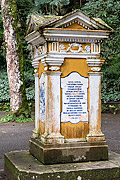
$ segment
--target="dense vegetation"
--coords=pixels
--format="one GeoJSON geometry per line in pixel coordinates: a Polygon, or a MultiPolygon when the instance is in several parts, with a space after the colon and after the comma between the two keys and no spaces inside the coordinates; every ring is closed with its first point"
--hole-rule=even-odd
{"type": "Polygon", "coordinates": [[[120,66],[120,3],[119,1],[111,0],[105,0],[107,1],[101,0],[97,0],[99,1],[95,1],[87,3],[82,9],[82,10],[90,16],[95,17],[101,18],[104,21],[116,31],[110,35],[110,38],[103,43],[102,44],[102,50],[101,54],[106,60],[105,64],[103,66],[102,70],[103,70],[102,89],[102,100],[105,104],[106,103],[110,101],[119,101],[120,99],[120,70],[119,72],[120,66]]]}
{"type": "MultiPolygon", "coordinates": [[[[106,61],[102,68],[103,73],[102,84],[102,102],[107,103],[111,101],[120,101],[120,50],[119,52],[120,46],[120,2],[117,0],[100,0],[94,1],[94,0],[85,4],[81,9],[87,14],[92,17],[99,17],[115,30],[111,35],[109,39],[102,43],[102,49],[101,56],[105,57],[106,61]]],[[[27,44],[24,38],[27,26],[26,25],[27,18],[30,14],[35,13],[43,14],[50,13],[58,15],[62,15],[70,11],[69,2],[72,8],[76,9],[76,5],[73,1],[65,0],[40,0],[42,1],[36,0],[17,0],[17,5],[18,9],[19,19],[18,25],[21,26],[21,37],[23,48],[24,57],[25,61],[24,67],[25,73],[25,79],[27,98],[29,101],[34,100],[34,84],[33,69],[31,65],[31,61],[27,44]]],[[[0,102],[4,102],[9,101],[9,88],[7,74],[6,70],[5,55],[3,36],[2,18],[0,12],[0,73],[0,102]]]]}

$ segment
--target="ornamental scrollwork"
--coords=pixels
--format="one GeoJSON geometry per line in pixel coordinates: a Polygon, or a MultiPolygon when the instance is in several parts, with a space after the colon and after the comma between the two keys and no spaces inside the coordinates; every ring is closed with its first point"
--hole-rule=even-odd
{"type": "Polygon", "coordinates": [[[65,52],[65,53],[69,52],[74,53],[80,53],[81,52],[86,53],[90,53],[90,46],[88,45],[86,45],[84,49],[87,51],[85,51],[83,50],[82,45],[83,44],[73,43],[68,45],[70,46],[66,49],[68,50],[64,50],[67,48],[62,44],[59,46],[60,52],[65,52]],[[79,49],[74,50],[76,49],[72,49],[73,47],[77,47],[79,49]]]}

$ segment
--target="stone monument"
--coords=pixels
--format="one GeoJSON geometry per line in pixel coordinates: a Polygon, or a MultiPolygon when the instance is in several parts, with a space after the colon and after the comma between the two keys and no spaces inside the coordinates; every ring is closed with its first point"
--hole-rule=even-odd
{"type": "Polygon", "coordinates": [[[61,163],[100,160],[104,160],[108,159],[108,147],[106,143],[104,135],[101,131],[101,67],[105,60],[100,57],[101,43],[103,39],[107,39],[112,29],[99,18],[90,18],[85,14],[79,10],[77,10],[62,17],[57,18],[50,16],[44,16],[32,15],[29,22],[28,30],[28,34],[26,37],[27,42],[31,44],[33,49],[33,60],[32,64],[35,70],[35,128],[29,145],[31,154],[44,164],[61,163]]]}
{"type": "Polygon", "coordinates": [[[26,39],[28,43],[32,45],[33,53],[33,59],[32,64],[35,70],[35,127],[32,133],[32,136],[29,142],[29,152],[25,151],[11,152],[5,155],[5,171],[9,180],[59,180],[97,180],[99,179],[104,180],[120,179],[120,155],[113,153],[109,154],[110,162],[108,159],[108,147],[106,143],[104,134],[101,131],[101,67],[105,60],[100,57],[101,45],[102,40],[107,39],[113,30],[99,18],[90,18],[80,10],[76,10],[62,17],[52,16],[47,16],[31,15],[28,25],[28,29],[26,39]]]}

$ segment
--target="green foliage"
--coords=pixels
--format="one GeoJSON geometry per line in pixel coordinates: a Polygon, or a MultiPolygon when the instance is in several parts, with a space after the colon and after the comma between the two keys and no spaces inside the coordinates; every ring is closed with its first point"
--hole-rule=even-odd
{"type": "MultiPolygon", "coordinates": [[[[0,77],[0,102],[5,102],[10,100],[9,91],[9,84],[8,79],[7,72],[3,70],[1,70],[0,77]]],[[[25,73],[26,90],[27,101],[28,100],[34,100],[35,96],[34,93],[35,95],[34,90],[34,77],[32,71],[33,73],[33,69],[31,69],[25,73]]]]}
{"type": "Polygon", "coordinates": [[[38,12],[42,14],[52,14],[61,15],[62,11],[61,13],[63,6],[64,6],[69,4],[71,2],[68,0],[44,0],[38,1],[40,0],[35,0],[36,10],[38,12]]]}
{"type": "Polygon", "coordinates": [[[110,38],[103,42],[101,47],[102,49],[101,56],[104,57],[105,57],[106,61],[102,68],[102,70],[104,74],[102,81],[102,100],[105,104],[106,103],[110,101],[119,101],[120,99],[120,1],[116,0],[96,0],[98,1],[93,1],[85,4],[85,5],[82,9],[83,11],[91,17],[95,17],[100,18],[104,21],[111,27],[116,31],[110,35],[110,38]]]}
{"type": "Polygon", "coordinates": [[[7,114],[8,115],[4,115],[6,116],[2,118],[1,117],[0,122],[12,122],[23,123],[30,122],[34,120],[34,117],[30,118],[29,117],[27,118],[26,116],[26,119],[22,113],[19,117],[17,117],[13,115],[7,114]]]}
{"type": "Polygon", "coordinates": [[[1,9],[0,11],[0,67],[3,66],[5,67],[5,59],[4,50],[3,45],[4,47],[3,38],[3,25],[1,13],[1,9]]]}
{"type": "Polygon", "coordinates": [[[114,114],[116,114],[120,112],[120,104],[116,103],[112,104],[114,103],[109,104],[109,103],[105,104],[102,104],[101,108],[101,112],[104,113],[109,113],[107,112],[114,114]]]}
{"type": "MultiPolygon", "coordinates": [[[[93,0],[88,3],[86,3],[84,7],[82,9],[85,13],[92,17],[99,17],[115,30],[115,32],[111,34],[110,38],[103,43],[102,46],[102,50],[101,54],[106,60],[105,64],[103,66],[102,70],[104,74],[102,81],[102,100],[105,104],[106,103],[110,101],[119,101],[120,99],[120,50],[119,52],[120,46],[120,1],[116,0],[96,0],[98,1],[93,0]]],[[[32,74],[34,73],[31,65],[31,61],[28,56],[29,56],[29,50],[28,50],[26,41],[24,39],[25,34],[26,30],[26,22],[27,16],[31,13],[36,13],[36,12],[45,14],[49,14],[51,13],[59,15],[64,14],[62,11],[63,7],[67,7],[66,11],[69,12],[69,5],[67,6],[65,5],[69,4],[69,0],[40,0],[42,1],[36,0],[16,0],[17,4],[18,14],[16,25],[19,30],[22,46],[24,57],[24,72],[25,70],[24,77],[25,75],[24,80],[25,80],[27,100],[34,100],[34,78],[32,74]]],[[[7,101],[9,101],[9,87],[8,82],[7,73],[3,71],[1,71],[0,76],[0,102],[7,101]]],[[[5,59],[2,48],[3,48],[3,28],[1,14],[1,10],[0,13],[0,64],[0,68],[3,68],[5,63],[5,59]]],[[[76,4],[76,2],[70,0],[70,4],[72,8],[74,8],[76,4]]],[[[14,0],[9,0],[12,1],[14,0]]]]}
{"type": "Polygon", "coordinates": [[[119,101],[120,99],[120,82],[118,78],[118,80],[105,78],[102,80],[101,92],[101,96],[102,102],[106,103],[112,101],[119,101]]]}
{"type": "Polygon", "coordinates": [[[35,120],[34,119],[34,115],[32,115],[32,113],[34,110],[34,102],[32,102],[28,103],[29,109],[29,111],[23,108],[24,109],[20,109],[21,112],[19,113],[13,114],[10,110],[10,103],[8,102],[4,103],[6,102],[2,102],[1,104],[0,102],[0,111],[8,112],[9,110],[9,114],[6,114],[2,119],[1,117],[0,122],[16,122],[20,123],[25,122],[23,123],[28,122],[35,120]]]}
{"type": "Polygon", "coordinates": [[[8,102],[0,102],[0,111],[9,112],[10,110],[10,103],[8,102]]]}
{"type": "Polygon", "coordinates": [[[0,122],[13,122],[14,120],[13,121],[13,116],[8,114],[6,115],[4,115],[6,116],[2,118],[1,117],[0,122]]]}
{"type": "Polygon", "coordinates": [[[1,71],[0,76],[0,102],[7,101],[9,101],[9,97],[10,99],[9,94],[9,86],[7,72],[3,71],[1,71]]]}

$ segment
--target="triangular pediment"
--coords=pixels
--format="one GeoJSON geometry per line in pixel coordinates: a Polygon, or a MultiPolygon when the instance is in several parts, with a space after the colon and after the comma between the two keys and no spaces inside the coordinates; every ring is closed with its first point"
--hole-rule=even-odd
{"type": "Polygon", "coordinates": [[[113,28],[111,28],[103,21],[99,18],[92,18],[90,17],[86,14],[80,10],[79,9],[72,12],[65,15],[59,19],[55,21],[50,23],[49,26],[49,27],[58,28],[71,28],[82,29],[99,30],[109,30],[107,29],[111,30],[113,28]],[[72,25],[75,24],[75,26],[72,25]]]}
{"type": "Polygon", "coordinates": [[[113,29],[110,27],[103,21],[99,18],[92,18],[90,17],[86,14],[80,10],[78,10],[80,9],[76,10],[63,16],[44,15],[31,15],[29,19],[27,34],[37,29],[37,28],[41,29],[46,28],[64,28],[75,29],[92,30],[107,30],[111,31],[113,29]]]}

